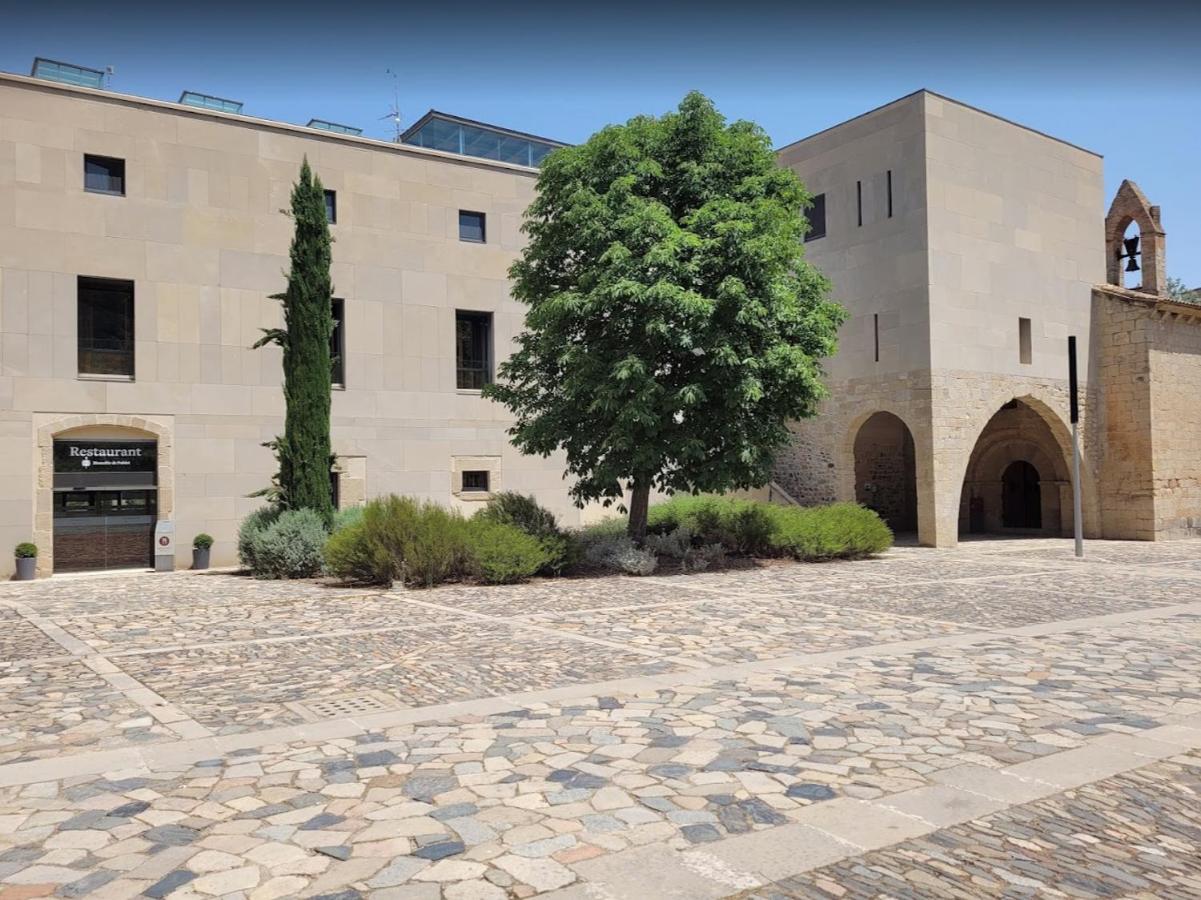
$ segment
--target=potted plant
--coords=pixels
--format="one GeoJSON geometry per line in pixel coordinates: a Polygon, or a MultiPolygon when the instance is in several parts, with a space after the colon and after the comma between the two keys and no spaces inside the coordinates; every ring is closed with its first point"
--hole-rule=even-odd
{"type": "Polygon", "coordinates": [[[210,558],[210,550],[214,539],[209,535],[205,533],[201,533],[196,535],[193,541],[193,561],[192,568],[198,570],[209,568],[210,558]]]}
{"type": "Polygon", "coordinates": [[[16,545],[15,551],[16,573],[16,580],[33,580],[36,574],[37,548],[35,544],[28,542],[23,542],[16,545]]]}

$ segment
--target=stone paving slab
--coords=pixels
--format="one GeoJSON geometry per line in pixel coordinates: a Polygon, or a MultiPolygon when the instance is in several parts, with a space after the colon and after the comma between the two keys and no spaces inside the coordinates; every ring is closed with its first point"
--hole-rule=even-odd
{"type": "Polygon", "coordinates": [[[1139,581],[1136,596],[1122,591],[1121,584],[1100,593],[1080,584],[1065,584],[1053,575],[1001,581],[982,580],[944,584],[923,584],[901,587],[883,587],[857,592],[805,595],[805,601],[850,610],[861,610],[993,628],[1005,628],[1073,618],[1084,618],[1193,601],[1197,591],[1184,591],[1163,585],[1160,579],[1139,581]]]}
{"type": "Polygon", "coordinates": [[[79,660],[60,659],[51,661],[0,662],[0,765],[67,755],[77,752],[176,739],[178,735],[160,724],[141,707],[79,660]]]}
{"type": "Polygon", "coordinates": [[[397,707],[421,706],[577,683],[672,671],[678,664],[620,648],[584,648],[568,637],[517,629],[500,622],[474,620],[388,632],[366,632],[294,642],[232,645],[120,657],[122,669],[221,734],[305,721],[304,717],[284,704],[333,698],[372,690],[392,697],[397,707]]]}
{"type": "Polygon", "coordinates": [[[309,636],[329,632],[421,626],[457,619],[457,614],[408,601],[403,595],[368,595],[328,594],[281,598],[256,598],[236,605],[210,603],[194,606],[176,606],[120,612],[112,611],[56,618],[62,627],[97,652],[106,653],[154,650],[181,644],[187,645],[309,636]]]}
{"type": "Polygon", "coordinates": [[[841,610],[828,606],[784,601],[767,596],[753,600],[725,599],[689,604],[613,610],[583,611],[568,615],[538,615],[531,622],[568,632],[599,636],[664,656],[679,657],[711,665],[901,641],[952,634],[965,629],[941,623],[902,618],[884,613],[865,618],[858,610],[841,610]]]}
{"type": "Polygon", "coordinates": [[[793,898],[901,897],[976,898],[983,896],[1094,897],[1195,897],[1201,895],[1201,756],[1194,754],[1129,772],[876,851],[842,860],[740,895],[747,900],[789,900],[793,898]]]}
{"type": "Polygon", "coordinates": [[[0,662],[6,662],[66,655],[66,650],[43,631],[13,610],[0,607],[0,662]]]}

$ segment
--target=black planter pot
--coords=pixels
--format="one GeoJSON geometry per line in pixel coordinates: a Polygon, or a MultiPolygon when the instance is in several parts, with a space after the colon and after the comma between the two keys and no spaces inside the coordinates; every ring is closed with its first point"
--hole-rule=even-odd
{"type": "Polygon", "coordinates": [[[36,576],[36,569],[37,561],[36,557],[24,557],[20,558],[16,558],[16,580],[33,580],[36,576]]]}
{"type": "Polygon", "coordinates": [[[210,556],[211,548],[201,548],[193,547],[193,560],[192,569],[197,570],[208,569],[210,562],[210,556]]]}

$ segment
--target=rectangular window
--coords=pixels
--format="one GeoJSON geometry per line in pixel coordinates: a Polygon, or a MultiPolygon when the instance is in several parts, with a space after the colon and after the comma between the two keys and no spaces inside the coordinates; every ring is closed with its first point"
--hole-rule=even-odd
{"type": "Polygon", "coordinates": [[[330,336],[331,374],[331,379],[333,386],[341,388],[345,386],[344,362],[345,356],[345,349],[344,300],[335,297],[332,301],[332,315],[334,326],[330,336]]]}
{"type": "Polygon", "coordinates": [[[893,218],[893,203],[892,180],[892,171],[887,169],[886,178],[887,206],[887,218],[893,218]]]}
{"type": "Polygon", "coordinates": [[[134,282],[99,278],[79,277],[77,284],[77,314],[78,374],[130,378],[134,377],[134,282]]]}
{"type": "Polygon", "coordinates": [[[340,510],[340,472],[336,470],[331,470],[329,474],[330,480],[330,487],[332,507],[336,510],[340,510]]]}
{"type": "Polygon", "coordinates": [[[460,210],[459,215],[459,232],[461,241],[484,243],[486,239],[486,218],[485,213],[460,210]]]}
{"type": "Polygon", "coordinates": [[[875,362],[879,362],[880,358],[879,324],[879,319],[878,314],[873,314],[874,349],[874,356],[875,362]]]}
{"type": "Polygon", "coordinates": [[[491,365],[492,313],[487,313],[456,311],[456,337],[457,389],[478,390],[492,381],[491,365]]]}
{"type": "Polygon", "coordinates": [[[825,193],[814,195],[810,208],[806,212],[806,218],[809,224],[809,229],[805,237],[806,242],[826,237],[826,212],[825,193]]]}
{"type": "Polygon", "coordinates": [[[471,470],[462,472],[462,485],[461,490],[464,492],[489,492],[489,472],[486,470],[471,470]]]}
{"type": "Polygon", "coordinates": [[[1032,364],[1032,344],[1031,321],[1029,318],[1025,318],[1019,317],[1019,351],[1021,364],[1032,364]]]}
{"type": "Polygon", "coordinates": [[[862,181],[857,181],[857,223],[860,228],[863,224],[862,184],[862,181]]]}
{"type": "Polygon", "coordinates": [[[327,220],[331,225],[337,222],[337,212],[336,191],[332,190],[324,190],[324,196],[327,220]]]}
{"type": "Polygon", "coordinates": [[[122,159],[91,155],[84,155],[84,189],[89,192],[123,196],[125,192],[125,161],[122,159]]]}

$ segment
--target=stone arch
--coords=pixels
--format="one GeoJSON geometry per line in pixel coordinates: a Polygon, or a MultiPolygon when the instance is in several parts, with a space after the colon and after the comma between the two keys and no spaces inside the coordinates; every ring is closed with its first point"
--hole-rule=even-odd
{"type": "Polygon", "coordinates": [[[1165,267],[1166,235],[1160,224],[1160,208],[1151,204],[1135,183],[1125,179],[1118,189],[1105,220],[1105,234],[1107,283],[1123,287],[1123,239],[1131,222],[1139,228],[1140,246],[1139,264],[1142,272],[1142,283],[1138,291],[1162,296],[1166,291],[1165,267]]]}
{"type": "Polygon", "coordinates": [[[895,532],[916,532],[918,527],[918,501],[916,449],[912,431],[901,417],[888,410],[878,410],[859,417],[849,432],[854,479],[854,496],[856,501],[878,512],[895,532]]]}
{"type": "Polygon", "coordinates": [[[34,541],[39,548],[37,575],[41,578],[53,572],[53,492],[54,476],[53,448],[55,438],[77,435],[95,437],[106,436],[151,437],[157,441],[157,519],[171,519],[174,508],[174,454],[172,421],[170,417],[155,417],[113,414],[78,414],[54,417],[37,425],[35,433],[36,453],[34,504],[34,541]]]}
{"type": "Polygon", "coordinates": [[[1005,474],[1016,461],[1026,463],[1037,472],[1040,504],[1039,524],[1042,534],[1067,537],[1073,530],[1073,511],[1071,491],[1071,445],[1062,422],[1045,403],[1030,396],[1009,400],[993,413],[980,431],[964,468],[959,509],[959,532],[964,533],[1003,533],[1008,526],[1003,517],[1005,502],[1003,497],[1005,474]]]}

